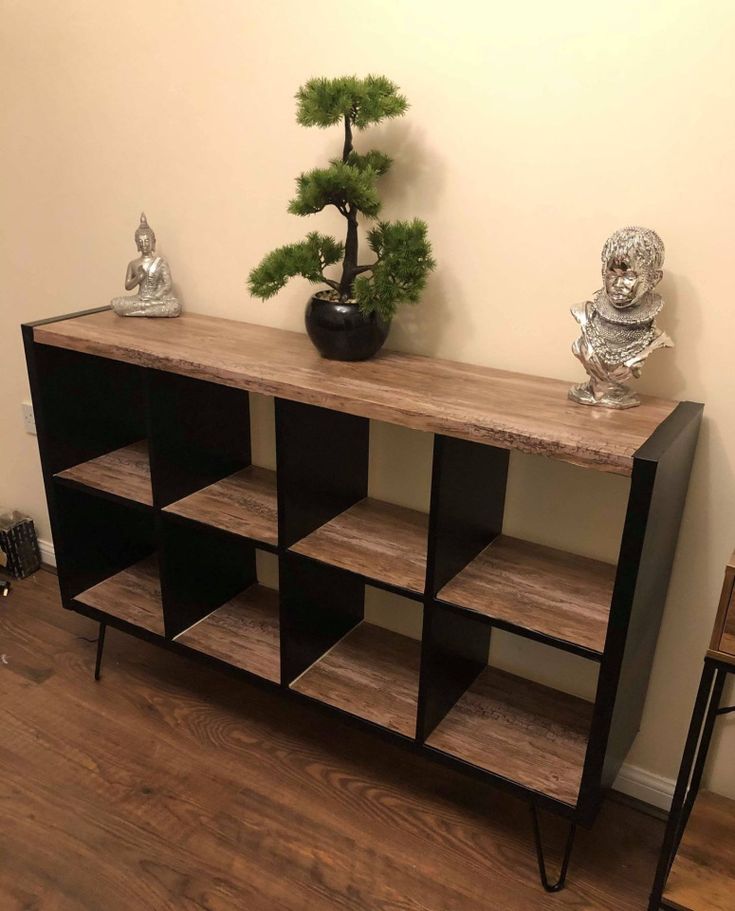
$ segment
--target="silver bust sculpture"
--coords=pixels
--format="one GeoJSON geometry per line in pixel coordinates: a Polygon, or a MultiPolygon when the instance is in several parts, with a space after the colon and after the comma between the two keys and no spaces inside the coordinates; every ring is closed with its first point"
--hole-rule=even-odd
{"type": "Polygon", "coordinates": [[[135,232],[135,240],[140,256],[128,264],[125,280],[125,288],[130,291],[138,285],[138,293],[131,296],[116,297],[111,302],[112,309],[120,316],[155,317],[178,317],[181,312],[181,304],[173,293],[170,269],[165,258],[155,253],[156,245],[155,233],[148,223],[145,214],[142,212],[139,225],[135,232]]]}
{"type": "Polygon", "coordinates": [[[615,232],[606,242],[601,253],[603,287],[589,300],[570,309],[582,333],[572,346],[572,351],[584,367],[589,377],[587,382],[573,386],[569,391],[569,398],[577,403],[623,409],[640,405],[639,397],[625,384],[628,380],[639,377],[646,359],[655,349],[673,346],[672,339],[656,326],[655,319],[663,307],[663,299],[653,291],[661,279],[665,252],[662,240],[653,230],[640,227],[625,227],[615,232]]]}

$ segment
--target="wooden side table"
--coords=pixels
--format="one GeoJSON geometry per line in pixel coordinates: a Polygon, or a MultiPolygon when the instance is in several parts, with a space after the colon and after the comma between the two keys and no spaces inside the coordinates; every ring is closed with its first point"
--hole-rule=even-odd
{"type": "Polygon", "coordinates": [[[718,717],[735,711],[735,706],[721,706],[722,694],[728,674],[735,674],[735,552],[727,565],[718,612],[699,687],[648,911],[667,909],[674,911],[735,911],[735,801],[699,789],[715,724],[718,717]]]}

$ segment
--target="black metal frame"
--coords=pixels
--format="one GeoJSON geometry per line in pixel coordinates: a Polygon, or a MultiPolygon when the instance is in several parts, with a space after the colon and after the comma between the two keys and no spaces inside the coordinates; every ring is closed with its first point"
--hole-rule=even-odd
{"type": "Polygon", "coordinates": [[[101,624],[94,678],[99,679],[107,625],[308,702],[523,799],[531,807],[541,883],[550,892],[564,887],[577,825],[590,826],[638,728],[703,406],[680,403],[635,456],[606,644],[602,654],[438,599],[441,588],[502,532],[509,452],[496,447],[435,434],[425,588],[421,594],[293,553],[291,545],[365,496],[368,483],[369,419],[277,398],[275,403],[279,542],[276,547],[227,533],[162,510],[167,504],[250,463],[248,394],[242,390],[36,343],[32,334],[37,323],[22,326],[63,604],[101,624]],[[427,745],[426,740],[486,665],[490,638],[494,627],[579,655],[600,665],[597,694],[578,803],[570,805],[427,745]],[[362,619],[365,583],[422,603],[424,617],[416,733],[412,739],[291,690],[288,684],[362,619]],[[255,580],[254,548],[277,553],[280,574],[281,684],[274,684],[175,642],[173,636],[255,580]],[[84,605],[74,598],[83,590],[157,549],[166,626],[164,638],[84,605]],[[56,472],[143,437],[148,438],[154,499],[153,508],[53,477],[56,472]],[[548,882],[537,812],[542,808],[569,821],[570,829],[557,882],[548,882]],[[109,531],[89,539],[86,523],[98,532],[106,510],[115,515],[109,531]],[[199,575],[190,568],[198,552],[204,567],[199,575]],[[104,396],[105,421],[96,421],[96,409],[104,396]]]}
{"type": "Polygon", "coordinates": [[[679,911],[678,906],[671,905],[663,897],[668,877],[699,790],[716,721],[718,717],[735,711],[735,706],[721,707],[722,694],[728,674],[735,674],[735,665],[710,657],[706,657],[682,759],[649,904],[649,911],[679,911]]]}

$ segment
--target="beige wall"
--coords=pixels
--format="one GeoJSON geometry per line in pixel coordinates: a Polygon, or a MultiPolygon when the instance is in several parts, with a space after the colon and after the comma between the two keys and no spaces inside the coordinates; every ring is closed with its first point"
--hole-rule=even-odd
{"type": "MultiPolygon", "coordinates": [[[[266,305],[248,297],[247,270],[273,245],[340,224],[333,214],[300,221],[284,212],[296,174],[336,152],[339,136],[295,126],[293,92],[309,75],[382,72],[401,84],[412,105],[408,116],[357,139],[394,154],[396,167],[383,184],[386,216],[422,216],[429,222],[438,266],[420,308],[401,313],[391,333],[392,347],[564,378],[580,376],[568,350],[575,331],[567,307],[597,288],[599,247],[612,229],[634,222],[658,229],[667,244],[664,323],[678,347],[656,355],[640,385],[645,391],[708,404],[643,726],[630,762],[655,776],[674,776],[727,556],[735,544],[731,262],[735,128],[733,117],[735,5],[728,0],[500,2],[351,0],[223,0],[2,2],[0,35],[2,219],[0,333],[2,344],[0,412],[0,502],[27,509],[48,538],[35,439],[23,433],[19,404],[27,395],[18,323],[103,304],[120,291],[138,212],[145,207],[188,309],[300,330],[307,286],[297,281],[266,305]]],[[[544,461],[517,457],[513,463],[508,524],[517,532],[614,560],[625,482],[544,461]],[[589,522],[590,511],[600,508],[604,521],[589,522]]],[[[371,490],[392,499],[421,506],[427,494],[429,447],[421,435],[379,426],[374,433],[371,490]]],[[[717,753],[714,786],[735,795],[735,735],[717,753]]],[[[567,688],[588,691],[593,682],[578,663],[561,660],[549,665],[567,688]]],[[[541,666],[534,648],[501,643],[505,663],[541,666]]],[[[268,425],[266,403],[256,423],[268,425]]]]}

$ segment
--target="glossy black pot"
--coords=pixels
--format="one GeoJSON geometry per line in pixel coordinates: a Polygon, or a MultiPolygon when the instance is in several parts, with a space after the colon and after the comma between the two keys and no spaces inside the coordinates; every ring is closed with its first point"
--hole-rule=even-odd
{"type": "Polygon", "coordinates": [[[370,358],[381,348],[387,337],[390,327],[390,322],[386,322],[377,317],[375,313],[368,315],[363,314],[355,303],[342,303],[315,295],[308,302],[305,315],[306,330],[313,344],[324,358],[345,361],[358,361],[370,358]]]}

